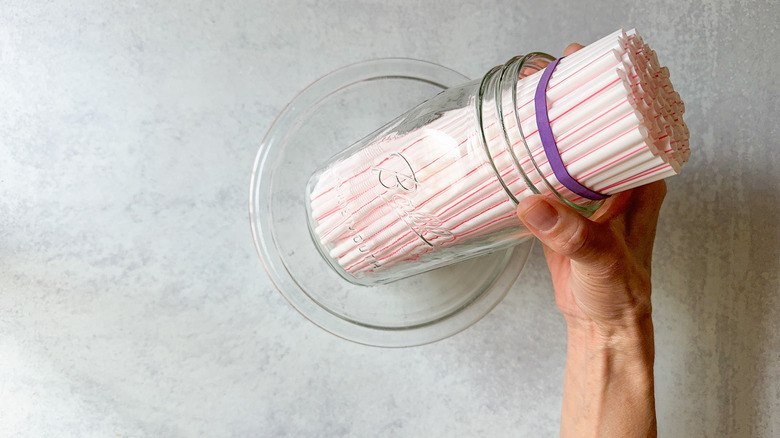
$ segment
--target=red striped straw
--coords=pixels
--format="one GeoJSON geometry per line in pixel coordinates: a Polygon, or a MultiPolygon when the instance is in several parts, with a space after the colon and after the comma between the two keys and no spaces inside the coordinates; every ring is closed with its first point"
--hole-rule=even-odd
{"type": "MultiPolygon", "coordinates": [[[[311,213],[316,223],[315,232],[337,263],[351,274],[374,272],[416,259],[438,248],[467,244],[490,234],[519,232],[521,224],[514,213],[517,200],[534,193],[526,182],[526,177],[543,195],[563,197],[575,203],[588,202],[560,182],[547,157],[537,125],[534,94],[542,76],[541,71],[519,80],[515,91],[498,90],[501,102],[514,102],[516,108],[486,109],[482,116],[483,137],[494,163],[484,161],[484,147],[459,147],[484,141],[473,134],[474,108],[467,107],[446,112],[423,127],[399,136],[385,136],[362,152],[331,164],[314,186],[311,195],[311,213]],[[416,189],[413,207],[432,213],[424,217],[428,224],[448,230],[449,234],[421,234],[395,213],[400,206],[386,202],[391,189],[376,191],[376,176],[371,170],[393,159],[394,150],[414,168],[416,189]],[[385,157],[376,164],[369,158],[382,150],[385,157]],[[371,258],[367,258],[365,248],[371,248],[371,258]]],[[[688,130],[682,119],[684,106],[669,80],[668,68],[659,65],[656,55],[634,30],[626,32],[620,30],[558,61],[546,87],[548,122],[567,173],[580,184],[606,196],[677,174],[689,157],[688,130]]]]}

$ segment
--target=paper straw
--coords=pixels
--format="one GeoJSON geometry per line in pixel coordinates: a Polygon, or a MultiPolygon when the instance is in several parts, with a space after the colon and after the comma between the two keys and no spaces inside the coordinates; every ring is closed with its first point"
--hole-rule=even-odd
{"type": "MultiPolygon", "coordinates": [[[[590,203],[561,183],[552,167],[539,134],[535,108],[538,83],[544,73],[539,71],[519,80],[512,90],[488,78],[480,114],[475,114],[472,106],[447,111],[417,129],[402,133],[386,133],[364,145],[360,152],[331,163],[314,184],[310,196],[316,234],[329,253],[346,271],[357,275],[386,270],[401,263],[418,260],[438,250],[520,232],[520,222],[513,213],[516,201],[537,191],[550,196],[562,196],[573,202],[590,203]]],[[[670,82],[668,69],[660,65],[657,56],[635,31],[618,31],[560,60],[549,76],[544,99],[557,154],[571,178],[593,191],[609,195],[676,174],[690,156],[688,129],[683,121],[684,105],[670,82]]],[[[496,69],[489,74],[501,75],[501,70],[496,69]]],[[[522,68],[537,69],[542,67],[531,65],[522,68]]]]}

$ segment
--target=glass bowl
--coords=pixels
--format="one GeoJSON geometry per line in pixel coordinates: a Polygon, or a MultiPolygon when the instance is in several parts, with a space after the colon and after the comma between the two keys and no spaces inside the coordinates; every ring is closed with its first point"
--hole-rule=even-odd
{"type": "Polygon", "coordinates": [[[413,59],[389,58],[361,62],[338,69],[314,82],[298,94],[279,114],[261,143],[254,165],[250,186],[250,221],[255,244],[263,265],[273,283],[290,304],[304,316],[322,328],[345,339],[363,344],[388,347],[400,347],[424,344],[448,337],[472,325],[489,312],[506,294],[525,265],[533,244],[532,239],[515,247],[384,285],[360,286],[350,283],[337,274],[322,257],[308,232],[304,200],[305,186],[312,172],[329,158],[409,109],[447,88],[468,81],[467,77],[440,65],[413,59]]]}

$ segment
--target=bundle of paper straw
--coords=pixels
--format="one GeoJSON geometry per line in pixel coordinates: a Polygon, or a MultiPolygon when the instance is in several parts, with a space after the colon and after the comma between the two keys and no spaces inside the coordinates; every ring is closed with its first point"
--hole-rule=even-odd
{"type": "MultiPolygon", "coordinates": [[[[400,135],[386,135],[354,156],[332,163],[313,187],[310,196],[315,235],[337,263],[351,274],[381,271],[403,262],[414,260],[439,248],[462,244],[507,229],[517,229],[520,223],[515,214],[516,200],[532,194],[529,182],[544,194],[563,197],[575,203],[592,203],[562,183],[550,163],[539,132],[535,95],[543,70],[521,79],[510,96],[504,89],[500,100],[516,106],[482,112],[482,130],[493,163],[485,162],[485,148],[460,148],[461,157],[446,152],[473,139],[474,110],[470,107],[446,112],[425,126],[400,135]],[[392,184],[377,184],[377,169],[391,165],[398,169],[411,168],[413,178],[400,172],[393,174],[392,184]],[[392,196],[399,185],[405,196],[392,196]]],[[[620,30],[562,59],[554,67],[546,87],[547,116],[560,158],[571,178],[596,193],[606,196],[677,174],[689,157],[688,130],[682,118],[684,106],[669,80],[669,72],[636,32],[620,30]]]]}

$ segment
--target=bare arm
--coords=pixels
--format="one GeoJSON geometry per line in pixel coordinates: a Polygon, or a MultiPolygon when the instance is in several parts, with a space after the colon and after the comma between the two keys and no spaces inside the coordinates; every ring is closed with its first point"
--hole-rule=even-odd
{"type": "Polygon", "coordinates": [[[566,320],[568,339],[562,414],[561,437],[599,436],[638,437],[656,436],[656,427],[653,373],[654,347],[650,295],[650,262],[657,218],[665,192],[665,183],[659,182],[614,196],[597,213],[598,217],[587,219],[560,203],[541,196],[528,197],[519,204],[518,213],[522,220],[544,244],[546,257],[552,276],[557,303],[566,320]]]}
{"type": "Polygon", "coordinates": [[[655,404],[653,386],[653,346],[652,325],[627,327],[613,332],[611,336],[606,336],[594,327],[585,327],[568,323],[568,341],[562,412],[561,437],[652,437],[656,436],[655,404]]]}

